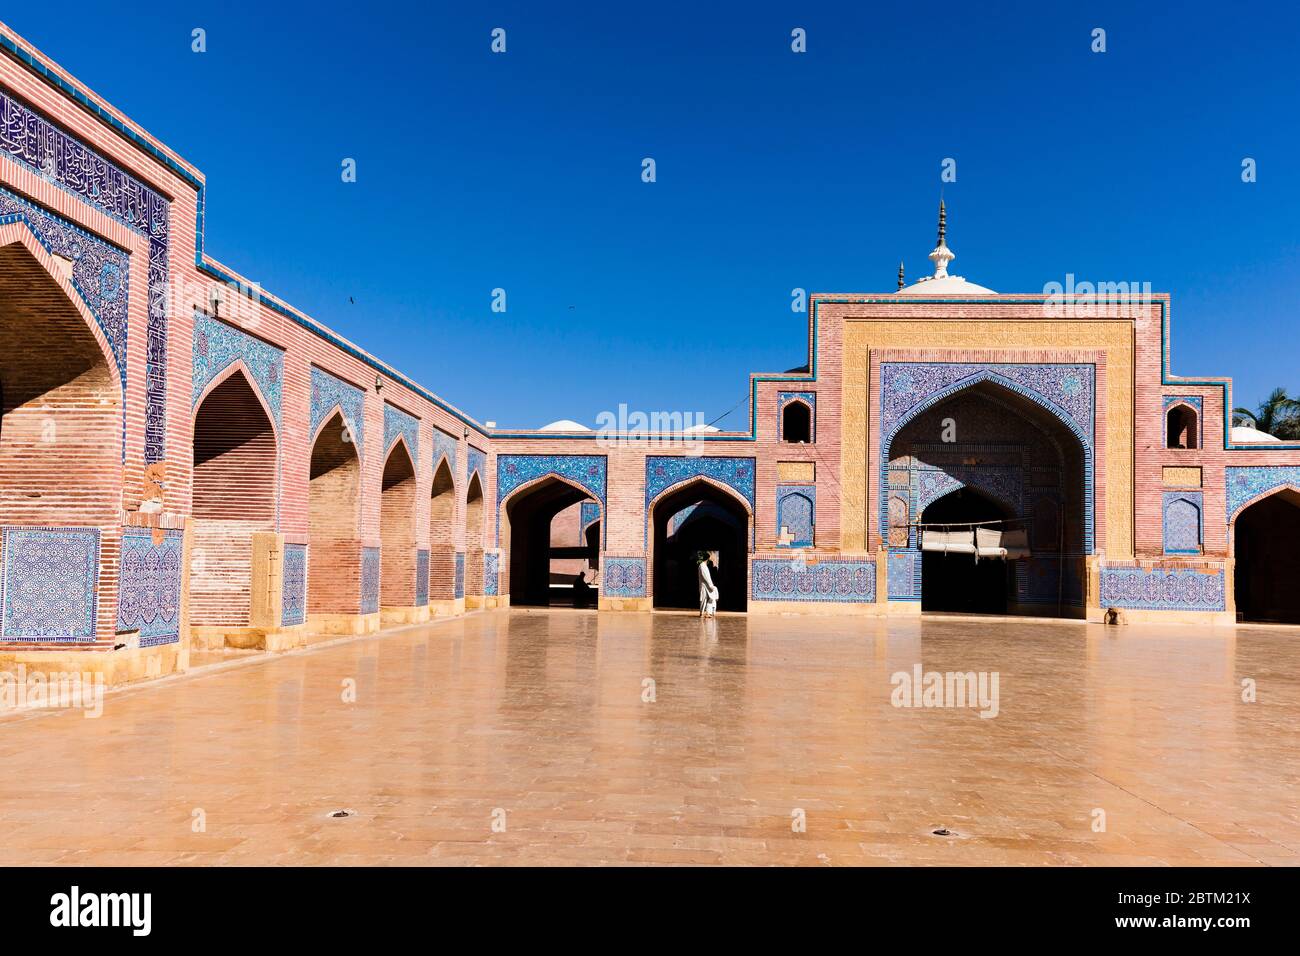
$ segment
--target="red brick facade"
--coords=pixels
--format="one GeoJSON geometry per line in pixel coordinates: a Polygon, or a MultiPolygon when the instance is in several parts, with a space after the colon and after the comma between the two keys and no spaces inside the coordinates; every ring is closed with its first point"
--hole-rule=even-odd
{"type": "MultiPolygon", "coordinates": [[[[123,528],[187,529],[187,573],[175,627],[183,645],[188,627],[251,627],[263,592],[284,623],[305,603],[304,616],[353,615],[440,605],[507,603],[511,596],[513,507],[530,495],[548,495],[569,518],[553,543],[577,547],[575,495],[600,499],[601,565],[614,558],[618,580],[600,606],[644,609],[655,599],[656,506],[707,501],[736,514],[748,554],[744,590],[750,608],[823,605],[883,614],[903,592],[886,584],[887,535],[880,526],[882,367],[890,363],[1087,365],[1097,397],[1089,479],[1094,504],[1089,609],[1103,568],[1217,570],[1231,589],[1233,545],[1228,512],[1229,466],[1272,470],[1246,476],[1265,492],[1289,486],[1288,468],[1300,469],[1300,447],[1233,448],[1225,441],[1230,394],[1225,382],[1179,379],[1168,372],[1169,299],[1159,295],[1136,316],[1088,324],[1045,315],[1042,295],[916,300],[884,295],[811,297],[807,371],[751,376],[750,428],[736,433],[692,432],[658,440],[608,440],[607,434],[494,431],[268,293],[249,299],[229,291],[243,281],[202,250],[198,226],[204,199],[203,175],[0,25],[0,91],[168,202],[164,459],[146,461],[149,391],[150,243],[145,236],[23,158],[0,154],[0,189],[129,256],[124,369],[118,368],[110,341],[59,260],[21,217],[0,217],[0,373],[4,412],[0,438],[0,524],[6,528],[85,528],[99,531],[92,639],[75,645],[106,648],[122,640],[118,573],[123,528]],[[840,601],[816,595],[827,574],[774,596],[765,583],[793,553],[777,506],[781,486],[803,486],[815,501],[810,561],[856,561],[859,584],[840,601]],[[595,457],[603,460],[600,496],[559,469],[513,488],[497,512],[500,456],[595,457]],[[214,316],[250,353],[199,379],[194,315],[214,316]],[[654,489],[647,457],[698,455],[753,472],[730,483],[704,473],[654,489]],[[1199,504],[1200,554],[1167,553],[1165,500],[1178,487],[1199,504]],[[1165,405],[1172,396],[1198,402],[1195,448],[1166,448],[1165,405]],[[359,422],[324,409],[314,382],[322,372],[358,400],[359,422]],[[417,422],[414,432],[391,443],[385,409],[390,404],[417,422]],[[782,410],[791,429],[806,412],[811,441],[783,441],[782,410]],[[306,548],[305,580],[299,596],[293,555],[306,548]],[[15,48],[41,65],[44,75],[13,55],[15,48]],[[377,608],[369,608],[366,592],[377,580],[377,608]]],[[[64,647],[59,634],[23,638],[23,647],[64,647]]]]}

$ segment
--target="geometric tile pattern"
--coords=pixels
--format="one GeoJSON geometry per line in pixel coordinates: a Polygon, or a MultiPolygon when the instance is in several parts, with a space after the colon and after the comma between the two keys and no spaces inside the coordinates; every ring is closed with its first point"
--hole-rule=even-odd
{"type": "Polygon", "coordinates": [[[921,599],[921,552],[913,550],[889,551],[887,562],[887,584],[889,600],[917,601],[921,599]]]}
{"type": "Polygon", "coordinates": [[[1164,552],[1168,554],[1200,554],[1202,547],[1202,530],[1203,496],[1201,492],[1163,492],[1163,534],[1164,552]]]}
{"type": "Polygon", "coordinates": [[[588,527],[593,523],[600,520],[601,513],[599,504],[595,502],[585,501],[581,503],[580,514],[579,545],[585,540],[585,533],[588,527]]]}
{"type": "Polygon", "coordinates": [[[606,499],[606,457],[602,455],[499,455],[497,459],[497,503],[501,502],[520,486],[548,475],[553,475],[570,481],[584,489],[596,498],[603,510],[606,499]]]}
{"type": "Polygon", "coordinates": [[[1193,569],[1102,568],[1100,583],[1100,606],[1143,610],[1214,611],[1226,610],[1223,570],[1206,573],[1193,569]]]}
{"type": "Polygon", "coordinates": [[[803,566],[789,559],[755,559],[753,563],[752,598],[757,601],[770,601],[874,603],[876,571],[874,561],[851,559],[824,559],[803,566]]]}
{"type": "Polygon", "coordinates": [[[99,566],[99,529],[89,528],[8,527],[3,529],[3,573],[0,596],[3,605],[0,617],[0,633],[5,641],[92,643],[95,636],[99,566]]]}
{"type": "Polygon", "coordinates": [[[237,361],[242,361],[251,374],[253,383],[270,409],[277,424],[281,423],[283,351],[228,324],[201,312],[195,312],[194,320],[192,407],[197,404],[205,388],[224,371],[237,361]]]}
{"type": "Polygon", "coordinates": [[[467,479],[475,473],[478,473],[481,485],[486,483],[486,453],[472,446],[467,445],[467,479]]]}
{"type": "Polygon", "coordinates": [[[446,458],[454,484],[457,469],[458,443],[455,438],[435,427],[433,431],[433,459],[435,472],[441,459],[446,458]]]}
{"type": "Polygon", "coordinates": [[[379,609],[380,563],[381,548],[375,547],[363,547],[362,551],[361,574],[361,592],[360,611],[364,614],[376,613],[379,609]]]}
{"type": "Polygon", "coordinates": [[[136,630],[140,632],[139,646],[144,647],[179,642],[183,541],[183,532],[179,530],[160,531],[161,542],[155,545],[153,529],[142,528],[123,528],[121,540],[121,564],[117,627],[119,631],[136,630]]]}
{"type": "MultiPolygon", "coordinates": [[[[1084,551],[1093,550],[1093,477],[1095,365],[1036,363],[1027,364],[918,362],[882,362],[880,378],[880,490],[879,515],[882,528],[888,523],[888,464],[892,441],[907,423],[928,408],[978,383],[992,382],[1045,408],[1072,431],[1080,442],[1084,455],[1084,551]]],[[[986,469],[971,472],[967,477],[994,478],[999,480],[1001,497],[1011,493],[1010,483],[1003,475],[999,479],[986,469]]]]}
{"type": "Polygon", "coordinates": [[[1093,366],[1081,364],[999,364],[886,362],[881,365],[881,435],[892,438],[903,418],[955,392],[981,381],[993,381],[1052,410],[1091,446],[1093,431],[1093,366]]]}
{"type": "Polygon", "coordinates": [[[1300,466],[1230,466],[1225,469],[1226,497],[1226,517],[1230,523],[1243,506],[1268,492],[1286,486],[1300,489],[1300,466]]]}
{"type": "Polygon", "coordinates": [[[783,429],[784,417],[783,413],[786,405],[794,401],[801,401],[809,407],[809,434],[812,442],[816,442],[815,420],[816,392],[777,392],[777,407],[778,441],[784,441],[783,429]]]}
{"type": "Polygon", "coordinates": [[[498,592],[498,577],[499,555],[491,552],[485,552],[483,557],[484,563],[484,596],[496,596],[498,592]]]}
{"type": "Polygon", "coordinates": [[[430,552],[422,549],[417,551],[416,570],[416,595],[415,606],[426,606],[429,602],[429,586],[430,552]]]}
{"type": "Polygon", "coordinates": [[[165,458],[166,394],[170,206],[167,199],[21,103],[0,91],[0,154],[40,174],[66,192],[87,203],[148,240],[148,286],[145,351],[145,462],[149,465],[165,458]]]}
{"type": "Polygon", "coordinates": [[[646,562],[644,558],[636,557],[611,557],[605,556],[602,570],[601,594],[606,597],[627,598],[646,597],[646,562]]]}
{"type": "Polygon", "coordinates": [[[283,556],[282,611],[282,626],[293,626],[305,623],[306,617],[308,561],[308,550],[306,545],[298,544],[285,544],[283,556]]]}
{"type": "Polygon", "coordinates": [[[755,505],[755,458],[696,456],[647,456],[645,499],[647,506],[665,490],[680,483],[697,478],[707,478],[732,488],[750,504],[751,512],[755,505]]]}
{"type": "Polygon", "coordinates": [[[455,555],[453,589],[454,598],[459,599],[465,596],[465,552],[456,552],[455,555]]]}
{"type": "Polygon", "coordinates": [[[314,436],[321,424],[337,410],[341,413],[359,457],[364,450],[364,391],[314,366],[311,369],[311,414],[309,434],[314,436]]]}
{"type": "Polygon", "coordinates": [[[918,515],[938,499],[957,489],[969,487],[986,494],[1004,505],[1017,515],[1022,512],[1022,489],[1024,478],[1024,468],[993,466],[950,465],[941,469],[920,468],[915,471],[917,507],[918,515]]]}
{"type": "Polygon", "coordinates": [[[419,419],[385,402],[384,409],[384,439],[383,448],[386,455],[395,440],[400,434],[404,438],[413,462],[419,462],[419,419]]]}
{"type": "Polygon", "coordinates": [[[816,485],[778,485],[776,489],[777,511],[776,529],[779,536],[783,528],[793,536],[790,542],[779,546],[797,548],[812,547],[814,538],[814,520],[816,493],[816,485]]]}
{"type": "Polygon", "coordinates": [[[5,190],[0,188],[0,220],[25,222],[49,252],[72,260],[72,283],[97,321],[107,340],[117,363],[124,393],[126,387],[128,321],[127,317],[129,256],[115,247],[5,190]]]}

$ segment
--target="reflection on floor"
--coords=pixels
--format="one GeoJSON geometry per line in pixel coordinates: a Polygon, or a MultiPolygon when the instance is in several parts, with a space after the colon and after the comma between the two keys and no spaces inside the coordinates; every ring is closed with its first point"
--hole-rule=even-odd
{"type": "Polygon", "coordinates": [[[0,864],[328,864],[1203,864],[1300,864],[1300,820],[1293,789],[1300,776],[1300,628],[1198,629],[1143,625],[1112,628],[1069,622],[937,619],[901,620],[725,616],[708,623],[690,615],[589,614],[495,611],[219,668],[109,694],[100,719],[50,711],[0,718],[0,814],[5,822],[0,864]],[[997,717],[984,719],[975,707],[895,707],[900,675],[919,664],[924,672],[998,672],[997,717]],[[1242,702],[1242,680],[1254,680],[1258,702],[1242,702]]]}

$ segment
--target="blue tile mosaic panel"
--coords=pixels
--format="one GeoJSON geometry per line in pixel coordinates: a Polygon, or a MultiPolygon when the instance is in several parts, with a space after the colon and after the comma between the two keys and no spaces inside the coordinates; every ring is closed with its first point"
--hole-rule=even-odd
{"type": "Polygon", "coordinates": [[[124,395],[126,391],[128,323],[129,255],[89,233],[4,189],[0,189],[0,221],[20,221],[25,223],[48,252],[72,260],[72,283],[103,332],[118,366],[124,395]]]}
{"type": "Polygon", "coordinates": [[[361,613],[366,614],[376,613],[379,609],[381,556],[380,547],[363,547],[362,551],[361,572],[361,613]]]}
{"type": "Polygon", "coordinates": [[[170,230],[170,205],[165,198],[21,102],[0,89],[0,155],[41,175],[49,182],[114,219],[148,240],[148,302],[146,328],[145,403],[145,463],[150,464],[165,459],[167,338],[170,230]]]}
{"type": "Polygon", "coordinates": [[[499,555],[491,552],[484,552],[484,596],[496,596],[498,592],[499,562],[499,555]]]}
{"type": "Polygon", "coordinates": [[[890,551],[886,562],[888,600],[921,601],[921,571],[922,563],[920,550],[890,551]]]}
{"type": "Polygon", "coordinates": [[[1037,363],[1017,364],[990,363],[986,364],[960,363],[887,362],[881,364],[881,435],[891,438],[909,417],[957,392],[980,382],[993,382],[1030,399],[1056,413],[1091,447],[1094,424],[1094,385],[1095,369],[1094,365],[1037,363]]]}
{"type": "Polygon", "coordinates": [[[433,437],[433,456],[434,470],[436,471],[439,462],[445,458],[454,483],[457,475],[458,443],[454,437],[435,427],[432,431],[433,437]]]}
{"type": "Polygon", "coordinates": [[[405,441],[413,462],[419,462],[419,419],[385,402],[384,409],[384,453],[387,454],[391,449],[396,438],[400,435],[405,441]]]}
{"type": "MultiPolygon", "coordinates": [[[[567,479],[590,493],[600,504],[603,510],[606,499],[606,476],[607,458],[600,455],[497,455],[497,499],[498,505],[517,489],[523,485],[548,475],[567,479]]],[[[471,453],[477,451],[471,447],[471,453]]]]}
{"type": "Polygon", "coordinates": [[[179,530],[165,530],[158,533],[159,541],[155,544],[155,531],[147,528],[124,528],[121,539],[121,564],[117,624],[118,631],[139,630],[140,636],[139,645],[145,647],[179,642],[183,559],[183,532],[179,530]]]}
{"type": "Polygon", "coordinates": [[[581,503],[580,516],[579,545],[585,540],[585,533],[588,527],[593,523],[600,520],[601,512],[600,503],[587,501],[581,503]]]}
{"type": "Polygon", "coordinates": [[[1226,516],[1230,523],[1243,507],[1269,492],[1288,486],[1300,490],[1300,466],[1230,466],[1225,469],[1226,495],[1226,516]]]}
{"type": "Polygon", "coordinates": [[[467,444],[467,479],[476,472],[479,476],[480,483],[485,485],[487,480],[487,473],[486,462],[487,456],[485,452],[467,444]]]}
{"type": "Polygon", "coordinates": [[[428,550],[421,549],[417,551],[416,570],[416,593],[415,606],[427,606],[429,602],[430,554],[428,550]]]}
{"type": "Polygon", "coordinates": [[[1164,552],[1170,554],[1195,554],[1201,552],[1203,528],[1203,495],[1199,492],[1165,492],[1163,496],[1163,532],[1164,552]]]}
{"type": "Polygon", "coordinates": [[[921,514],[931,504],[949,493],[968,486],[985,494],[1006,506],[1014,514],[1021,514],[1023,510],[1023,493],[1024,469],[1007,466],[967,466],[955,465],[937,469],[917,468],[914,473],[916,484],[917,513],[921,514]]]}
{"type": "Polygon", "coordinates": [[[285,544],[283,556],[282,609],[282,626],[293,626],[305,623],[307,611],[308,573],[308,546],[301,544],[285,544]]]}
{"type": "Polygon", "coordinates": [[[465,597],[465,552],[455,552],[455,559],[453,585],[453,597],[459,599],[465,597]]]}
{"type": "Polygon", "coordinates": [[[804,564],[791,559],[754,559],[752,570],[752,599],[757,601],[825,602],[844,603],[875,603],[876,570],[874,561],[849,559],[824,559],[804,564]]]}
{"type": "MultiPolygon", "coordinates": [[[[972,386],[986,382],[996,384],[1045,408],[1072,431],[1080,442],[1084,453],[1084,551],[1093,549],[1094,507],[1095,366],[1090,364],[1007,363],[882,362],[880,378],[880,493],[877,507],[881,528],[888,526],[888,466],[892,441],[906,423],[928,408],[972,386]]],[[[964,477],[987,479],[996,489],[998,481],[990,469],[980,469],[964,477]]],[[[1002,494],[1011,494],[1010,487],[1001,489],[1002,494]]]]}
{"type": "Polygon", "coordinates": [[[278,425],[282,422],[282,387],[284,354],[282,350],[204,313],[195,313],[193,361],[192,407],[196,407],[206,387],[233,364],[242,360],[278,425]]]}
{"type": "Polygon", "coordinates": [[[602,576],[600,591],[601,595],[612,598],[641,598],[646,596],[647,575],[645,558],[640,557],[614,557],[606,556],[603,560],[601,572],[602,576]]]}
{"type": "Polygon", "coordinates": [[[1224,575],[1222,569],[1207,573],[1193,569],[1102,568],[1100,582],[1100,606],[1140,610],[1201,611],[1222,611],[1226,608],[1224,575]]]}
{"type": "Polygon", "coordinates": [[[323,422],[327,420],[337,411],[341,413],[347,427],[352,433],[358,455],[364,456],[364,391],[314,366],[311,370],[310,434],[314,436],[323,422]]]}
{"type": "Polygon", "coordinates": [[[793,536],[793,540],[782,547],[804,548],[813,546],[814,539],[816,489],[815,485],[778,485],[776,489],[777,514],[776,531],[779,536],[783,528],[793,536]]]}
{"type": "Polygon", "coordinates": [[[752,511],[755,506],[755,459],[751,457],[677,456],[647,456],[645,502],[647,506],[668,488],[696,478],[706,478],[732,488],[749,504],[752,511]]]}
{"type": "Polygon", "coordinates": [[[0,635],[4,640],[20,642],[93,643],[96,623],[100,533],[98,529],[69,527],[8,527],[3,529],[3,577],[0,586],[0,635]]]}

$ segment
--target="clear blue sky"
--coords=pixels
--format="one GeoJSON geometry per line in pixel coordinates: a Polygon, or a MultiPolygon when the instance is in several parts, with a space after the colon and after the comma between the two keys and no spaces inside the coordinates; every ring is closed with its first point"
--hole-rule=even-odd
{"type": "MultiPolygon", "coordinates": [[[[943,158],[957,159],[957,182],[945,186],[955,273],[1003,292],[1037,292],[1050,280],[1146,281],[1174,295],[1174,373],[1234,376],[1238,404],[1253,404],[1277,384],[1300,392],[1300,257],[1296,240],[1300,190],[1296,4],[942,3],[935,5],[794,2],[589,4],[220,2],[140,5],[70,0],[6,10],[10,26],[199,167],[208,177],[207,251],[478,417],[528,427],[566,416],[588,423],[623,401],[635,409],[722,413],[744,396],[749,371],[782,371],[805,361],[805,316],[790,312],[790,289],[892,292],[900,257],[914,279],[928,266],[943,158]],[[491,28],[507,29],[507,54],[489,52],[491,28]],[[207,29],[208,53],[191,53],[192,28],[207,29]],[[1258,161],[1258,183],[1241,183],[1243,157],[1258,161]],[[1107,53],[1090,52],[1092,28],[1107,29],[1107,53]],[[808,53],[790,52],[792,28],[806,29],[808,53]],[[358,182],[341,182],[342,158],[357,159],[358,182]],[[656,159],[658,182],[641,182],[641,158],[656,159]],[[507,289],[507,313],[490,311],[493,288],[507,289]]],[[[722,426],[745,427],[743,405],[722,426]]]]}

